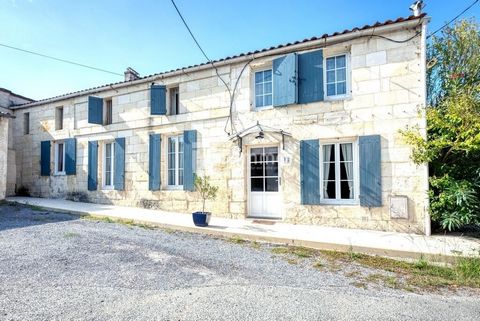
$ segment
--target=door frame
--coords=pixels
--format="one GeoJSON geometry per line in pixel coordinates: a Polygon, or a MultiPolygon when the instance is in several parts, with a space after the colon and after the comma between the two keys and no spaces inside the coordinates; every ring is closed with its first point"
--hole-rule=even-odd
{"type": "Polygon", "coordinates": [[[247,161],[246,159],[247,165],[246,171],[247,187],[247,218],[253,219],[274,220],[283,220],[284,216],[283,198],[282,187],[282,181],[281,177],[282,172],[281,167],[281,151],[280,144],[276,143],[266,143],[260,144],[250,145],[246,146],[247,151],[246,155],[247,161]],[[251,156],[250,158],[252,148],[263,148],[265,147],[277,147],[278,151],[277,157],[278,165],[278,194],[282,202],[282,206],[280,211],[278,217],[266,217],[254,216],[250,215],[251,209],[251,156]]]}

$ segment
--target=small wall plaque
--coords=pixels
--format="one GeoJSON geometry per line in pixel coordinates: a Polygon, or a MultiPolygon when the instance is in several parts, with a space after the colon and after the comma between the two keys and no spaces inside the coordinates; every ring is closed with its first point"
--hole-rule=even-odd
{"type": "Polygon", "coordinates": [[[390,217],[394,219],[408,219],[408,197],[406,196],[391,196],[390,199],[390,217]]]}

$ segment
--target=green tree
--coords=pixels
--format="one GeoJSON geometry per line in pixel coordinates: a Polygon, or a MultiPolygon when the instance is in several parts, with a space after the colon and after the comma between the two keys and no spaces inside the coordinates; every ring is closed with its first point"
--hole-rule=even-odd
{"type": "Polygon", "coordinates": [[[432,220],[444,229],[453,230],[472,224],[480,224],[480,82],[480,36],[478,24],[472,20],[468,21],[464,20],[457,23],[452,27],[445,28],[440,36],[432,38],[427,51],[427,96],[428,104],[426,112],[427,124],[427,139],[425,140],[417,129],[413,128],[403,131],[403,136],[413,147],[412,159],[418,164],[428,162],[430,173],[430,209],[432,220]]]}
{"type": "Polygon", "coordinates": [[[199,193],[203,203],[202,212],[205,212],[205,206],[206,200],[211,199],[215,199],[217,195],[218,189],[218,187],[210,184],[210,177],[205,175],[201,176],[199,176],[195,175],[194,180],[194,184],[197,192],[199,193]]]}

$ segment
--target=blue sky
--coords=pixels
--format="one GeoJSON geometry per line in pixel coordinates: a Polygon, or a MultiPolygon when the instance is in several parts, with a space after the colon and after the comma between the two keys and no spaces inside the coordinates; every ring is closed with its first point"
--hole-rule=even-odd
{"type": "MultiPolygon", "coordinates": [[[[129,66],[137,70],[142,76],[203,62],[204,58],[190,37],[169,0],[0,0],[0,43],[38,52],[121,73],[129,66]]],[[[342,30],[408,15],[412,0],[338,0],[334,1],[308,0],[196,0],[175,0],[178,6],[205,51],[213,59],[342,30]]],[[[0,86],[35,99],[41,99],[117,81],[122,81],[122,77],[70,65],[0,47],[0,86]]],[[[431,17],[430,31],[437,28],[468,6],[474,0],[427,0],[425,10],[431,17]]],[[[476,4],[464,17],[472,17],[480,13],[480,4],[476,4]]]]}

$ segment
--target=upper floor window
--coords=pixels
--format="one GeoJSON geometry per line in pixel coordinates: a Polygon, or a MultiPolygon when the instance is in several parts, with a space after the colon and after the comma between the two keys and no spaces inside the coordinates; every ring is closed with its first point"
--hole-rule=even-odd
{"type": "Polygon", "coordinates": [[[61,174],[59,175],[65,174],[65,146],[64,142],[59,142],[55,144],[55,174],[61,174]]]}
{"type": "Polygon", "coordinates": [[[183,134],[178,136],[173,136],[168,138],[168,186],[183,186],[183,170],[184,166],[183,161],[183,134]]]}
{"type": "Polygon", "coordinates": [[[24,135],[28,135],[30,132],[30,116],[29,112],[25,112],[23,116],[23,123],[24,135]]]}
{"type": "Polygon", "coordinates": [[[255,107],[260,108],[270,106],[272,105],[272,69],[260,71],[255,72],[255,107]]]}
{"type": "Polygon", "coordinates": [[[327,97],[344,96],[347,94],[347,56],[345,54],[326,58],[326,95],[327,97]]]}
{"type": "Polygon", "coordinates": [[[113,109],[112,104],[112,99],[105,99],[104,102],[105,102],[104,109],[104,125],[107,125],[112,124],[113,109]]]}
{"type": "Polygon", "coordinates": [[[55,129],[58,130],[62,130],[63,128],[63,121],[64,111],[63,107],[57,107],[55,111],[55,129]]]}
{"type": "Polygon", "coordinates": [[[355,169],[358,162],[355,155],[355,146],[353,142],[341,143],[325,144],[321,145],[321,187],[322,191],[321,195],[321,199],[326,202],[351,202],[355,200],[355,186],[357,182],[357,172],[355,169]]]}
{"type": "Polygon", "coordinates": [[[103,188],[106,189],[113,189],[114,184],[113,180],[114,160],[114,143],[112,142],[108,142],[104,144],[103,170],[103,188]]]}
{"type": "Polygon", "coordinates": [[[179,87],[169,88],[170,100],[170,115],[178,115],[180,112],[179,90],[179,87]]]}

